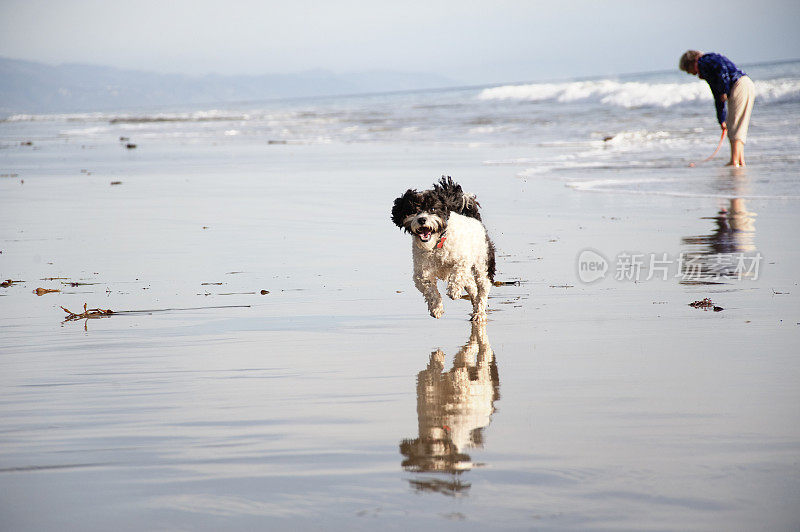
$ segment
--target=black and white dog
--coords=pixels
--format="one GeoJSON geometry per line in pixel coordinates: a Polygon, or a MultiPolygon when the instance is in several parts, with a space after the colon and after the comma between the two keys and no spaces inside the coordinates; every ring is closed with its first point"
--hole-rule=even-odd
{"type": "Polygon", "coordinates": [[[437,278],[447,282],[447,295],[453,300],[461,298],[462,289],[466,290],[473,307],[472,321],[485,321],[488,297],[495,273],[495,252],[494,247],[481,220],[478,203],[475,196],[463,192],[462,188],[449,177],[443,176],[431,189],[420,192],[410,189],[394,201],[392,222],[412,235],[413,277],[415,285],[424,296],[431,316],[438,319],[444,312],[441,296],[436,286],[437,278]]]}

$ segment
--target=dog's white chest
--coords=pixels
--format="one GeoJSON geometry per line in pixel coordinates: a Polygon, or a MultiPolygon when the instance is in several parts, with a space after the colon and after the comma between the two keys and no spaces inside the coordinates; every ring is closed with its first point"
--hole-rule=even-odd
{"type": "Polygon", "coordinates": [[[426,273],[439,279],[446,279],[453,266],[453,261],[448,259],[450,254],[446,252],[443,248],[435,248],[428,250],[414,244],[412,253],[414,262],[415,270],[428,272],[426,273]]]}

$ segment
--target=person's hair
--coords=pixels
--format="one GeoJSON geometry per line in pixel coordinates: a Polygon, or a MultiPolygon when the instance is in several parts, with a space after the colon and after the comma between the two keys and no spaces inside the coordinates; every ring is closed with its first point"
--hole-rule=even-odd
{"type": "Polygon", "coordinates": [[[679,69],[685,72],[688,72],[689,66],[692,64],[704,54],[697,50],[687,50],[681,57],[679,63],[679,69]]]}

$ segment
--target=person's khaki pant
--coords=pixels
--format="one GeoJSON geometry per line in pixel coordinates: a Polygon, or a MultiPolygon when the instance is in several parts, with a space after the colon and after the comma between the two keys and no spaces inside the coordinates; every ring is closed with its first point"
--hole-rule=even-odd
{"type": "Polygon", "coordinates": [[[728,105],[728,110],[726,122],[728,133],[728,138],[732,141],[739,140],[745,143],[752,109],[754,104],[755,90],[754,84],[748,76],[742,76],[734,85],[727,101],[728,105]]]}

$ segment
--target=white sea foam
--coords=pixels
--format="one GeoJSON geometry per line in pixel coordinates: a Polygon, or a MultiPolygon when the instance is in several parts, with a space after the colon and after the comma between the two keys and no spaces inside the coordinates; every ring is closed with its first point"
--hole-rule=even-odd
{"type": "Polygon", "coordinates": [[[666,141],[672,137],[672,133],[665,131],[660,131],[637,130],[633,131],[623,131],[608,139],[607,143],[612,146],[633,145],[641,145],[647,143],[656,143],[666,141]]]}
{"type": "MultiPolygon", "coordinates": [[[[685,83],[663,83],[623,82],[612,80],[555,83],[542,83],[519,85],[508,85],[485,89],[478,94],[477,98],[484,101],[499,100],[511,100],[537,102],[542,101],[556,101],[562,103],[584,101],[629,108],[650,106],[666,108],[681,103],[704,100],[710,101],[712,96],[707,84],[703,80],[685,83]]],[[[794,101],[800,98],[800,79],[777,79],[755,82],[757,99],[766,102],[794,101]]]]}
{"type": "Polygon", "coordinates": [[[565,182],[566,187],[585,192],[608,192],[643,195],[652,195],[694,198],[712,198],[729,199],[734,197],[748,199],[799,200],[800,195],[792,194],[756,194],[737,192],[726,192],[699,187],[702,190],[689,190],[692,186],[675,179],[652,179],[648,178],[636,179],[611,179],[580,180],[565,182]],[[651,187],[650,184],[656,184],[660,186],[651,187]],[[672,186],[664,187],[665,183],[672,186]]]}
{"type": "Polygon", "coordinates": [[[36,122],[55,121],[78,122],[83,122],[102,121],[106,120],[104,113],[96,113],[83,113],[49,114],[17,114],[9,116],[2,121],[9,122],[36,122]]]}
{"type": "MultiPolygon", "coordinates": [[[[40,122],[44,121],[87,122],[136,123],[163,122],[194,122],[217,121],[246,121],[255,117],[247,113],[232,113],[225,111],[212,109],[189,112],[165,112],[148,114],[124,113],[105,113],[101,112],[85,113],[28,114],[16,114],[3,119],[8,122],[40,122]]],[[[264,116],[254,118],[266,118],[264,116]]]]}
{"type": "Polygon", "coordinates": [[[795,101],[800,100],[800,81],[793,79],[777,79],[769,81],[755,81],[756,99],[771,102],[776,102],[795,101]]]}
{"type": "Polygon", "coordinates": [[[482,100],[557,101],[563,103],[582,101],[592,101],[624,107],[654,106],[667,107],[682,102],[712,98],[706,84],[702,82],[688,83],[666,83],[654,84],[638,82],[621,82],[610,80],[593,81],[500,86],[483,90],[477,97],[482,100]]]}
{"type": "Polygon", "coordinates": [[[66,137],[95,137],[108,134],[111,129],[107,126],[103,125],[103,126],[88,127],[64,130],[59,131],[59,136],[66,137]]]}

